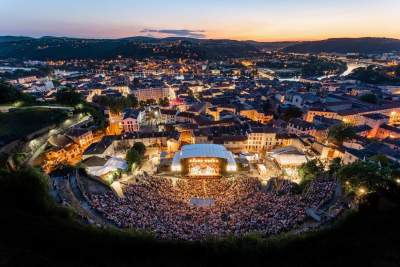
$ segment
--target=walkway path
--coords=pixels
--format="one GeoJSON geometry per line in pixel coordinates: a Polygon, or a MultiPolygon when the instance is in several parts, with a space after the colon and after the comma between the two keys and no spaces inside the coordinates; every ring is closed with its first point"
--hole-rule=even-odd
{"type": "Polygon", "coordinates": [[[84,196],[78,186],[78,182],[77,179],[76,174],[74,174],[69,176],[69,180],[71,188],[72,191],[75,197],[79,202],[81,206],[90,216],[90,218],[98,224],[109,226],[114,226],[106,220],[96,211],[92,208],[90,204],[84,196]]]}
{"type": "Polygon", "coordinates": [[[324,205],[320,210],[326,212],[331,207],[339,200],[342,195],[342,187],[339,181],[337,181],[337,182],[334,195],[331,200],[324,205]]]}
{"type": "Polygon", "coordinates": [[[321,207],[321,208],[317,210],[310,208],[306,208],[306,214],[311,217],[318,222],[320,222],[323,216],[324,217],[329,217],[329,209],[335,205],[338,202],[342,195],[342,189],[341,185],[339,181],[338,182],[337,180],[334,194],[330,200],[321,207]]]}

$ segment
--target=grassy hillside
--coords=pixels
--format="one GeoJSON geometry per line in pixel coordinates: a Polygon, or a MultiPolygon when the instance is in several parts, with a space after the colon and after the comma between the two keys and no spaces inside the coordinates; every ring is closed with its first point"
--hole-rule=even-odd
{"type": "Polygon", "coordinates": [[[65,120],[67,116],[64,112],[55,110],[41,109],[28,109],[24,110],[17,110],[5,113],[0,113],[0,146],[21,138],[40,129],[65,120]]]}

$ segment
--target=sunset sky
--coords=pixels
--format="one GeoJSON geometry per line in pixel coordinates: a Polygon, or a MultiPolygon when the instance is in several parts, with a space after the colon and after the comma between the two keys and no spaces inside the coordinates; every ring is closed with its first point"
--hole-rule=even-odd
{"type": "Polygon", "coordinates": [[[400,38],[400,0],[332,0],[328,1],[316,0],[198,0],[84,0],[0,0],[0,35],[25,35],[38,37],[43,35],[100,38],[112,38],[133,36],[137,35],[158,37],[177,36],[183,36],[199,38],[226,38],[244,40],[274,41],[281,40],[312,40],[336,37],[359,37],[370,36],[400,38]]]}

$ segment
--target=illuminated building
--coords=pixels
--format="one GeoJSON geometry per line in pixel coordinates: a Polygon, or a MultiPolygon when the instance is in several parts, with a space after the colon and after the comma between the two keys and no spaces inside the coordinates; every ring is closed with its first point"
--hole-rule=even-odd
{"type": "Polygon", "coordinates": [[[110,135],[120,135],[122,132],[122,123],[121,125],[122,118],[122,114],[120,113],[112,113],[110,110],[108,114],[109,116],[109,124],[107,128],[107,134],[110,135]]]}
{"type": "Polygon", "coordinates": [[[177,111],[176,110],[168,109],[162,109],[160,110],[161,116],[162,121],[166,124],[175,124],[176,122],[176,115],[177,111]]]}
{"type": "Polygon", "coordinates": [[[400,129],[396,127],[391,126],[386,124],[383,124],[377,129],[376,134],[372,137],[381,140],[388,138],[396,139],[400,138],[400,129]]]}
{"type": "Polygon", "coordinates": [[[92,142],[93,140],[93,134],[91,130],[77,128],[69,131],[67,135],[72,139],[74,140],[74,142],[78,144],[82,147],[86,146],[92,142]]]}
{"type": "Polygon", "coordinates": [[[392,111],[390,114],[390,119],[389,123],[392,124],[400,124],[400,112],[396,111],[392,111]]]}
{"type": "Polygon", "coordinates": [[[306,115],[305,120],[310,123],[313,122],[315,116],[319,116],[331,119],[337,119],[338,117],[338,116],[337,112],[334,112],[322,110],[309,110],[306,115]]]}
{"type": "Polygon", "coordinates": [[[244,110],[240,111],[240,115],[249,119],[253,121],[259,122],[263,124],[265,124],[269,122],[273,119],[273,115],[271,114],[265,114],[256,110],[252,109],[250,110],[244,110]]]}
{"type": "Polygon", "coordinates": [[[125,112],[124,113],[123,120],[122,118],[121,124],[124,132],[135,132],[139,131],[139,127],[138,118],[139,112],[136,110],[130,109],[125,112]]]}
{"type": "Polygon", "coordinates": [[[269,150],[273,149],[276,145],[277,139],[276,135],[277,135],[275,130],[270,128],[266,128],[260,127],[258,128],[253,128],[249,134],[248,132],[248,138],[246,146],[247,151],[255,153],[269,150]]]}
{"type": "Polygon", "coordinates": [[[287,127],[288,131],[290,134],[303,135],[315,135],[315,127],[313,123],[310,123],[301,119],[297,118],[293,118],[289,120],[287,127]]]}
{"type": "Polygon", "coordinates": [[[138,89],[134,91],[134,94],[139,101],[145,101],[150,100],[152,99],[157,101],[161,99],[168,98],[173,98],[172,96],[172,92],[171,88],[167,87],[152,87],[148,88],[138,89]]]}
{"type": "Polygon", "coordinates": [[[363,115],[370,114],[376,114],[378,113],[390,117],[389,124],[393,124],[400,120],[400,106],[397,102],[392,104],[382,105],[378,107],[374,107],[369,109],[354,109],[343,111],[338,112],[323,110],[309,110],[305,116],[305,120],[309,122],[313,122],[315,116],[321,116],[326,118],[342,120],[345,123],[357,125],[364,124],[364,120],[363,115]]]}
{"type": "Polygon", "coordinates": [[[224,105],[221,105],[207,108],[206,113],[214,118],[215,121],[219,121],[221,116],[220,117],[221,112],[229,112],[233,114],[237,113],[236,112],[236,108],[232,105],[228,104],[224,105]]]}

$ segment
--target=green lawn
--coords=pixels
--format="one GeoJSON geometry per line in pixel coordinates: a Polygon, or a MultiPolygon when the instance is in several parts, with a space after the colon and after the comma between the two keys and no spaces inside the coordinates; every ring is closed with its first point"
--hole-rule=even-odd
{"type": "Polygon", "coordinates": [[[21,138],[40,129],[55,123],[58,123],[66,119],[68,117],[64,111],[44,109],[30,109],[28,110],[17,110],[5,113],[0,113],[0,146],[21,138]]]}

